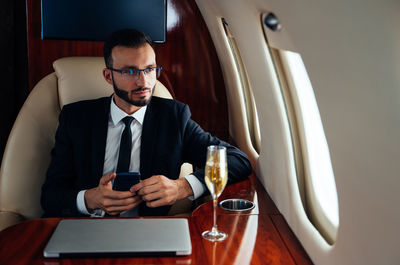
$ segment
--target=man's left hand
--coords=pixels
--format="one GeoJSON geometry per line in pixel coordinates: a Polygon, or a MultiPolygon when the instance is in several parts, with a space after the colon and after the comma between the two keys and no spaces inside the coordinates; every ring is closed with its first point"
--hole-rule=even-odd
{"type": "Polygon", "coordinates": [[[176,201],[192,195],[193,195],[192,189],[188,182],[185,178],[180,178],[176,180],[172,180],[162,175],[155,175],[147,179],[146,179],[135,185],[130,189],[131,192],[135,192],[142,197],[142,200],[145,201],[147,206],[152,208],[157,207],[174,204],[176,201]]]}

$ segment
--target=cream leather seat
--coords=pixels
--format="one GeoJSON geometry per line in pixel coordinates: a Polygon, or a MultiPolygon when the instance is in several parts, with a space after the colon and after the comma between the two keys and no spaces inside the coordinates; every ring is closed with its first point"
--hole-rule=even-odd
{"type": "MultiPolygon", "coordinates": [[[[60,111],[65,104],[87,99],[92,99],[111,95],[113,91],[112,87],[103,79],[102,71],[105,66],[103,57],[68,57],[57,60],[53,64],[54,72],[46,76],[34,87],[19,113],[9,137],[3,157],[0,173],[0,230],[12,225],[28,219],[39,218],[42,214],[40,202],[41,187],[43,183],[50,160],[50,152],[54,144],[54,137],[58,124],[58,118],[60,111]]],[[[186,199],[176,203],[170,211],[170,215],[184,215],[191,212],[191,202],[186,199]]],[[[171,94],[161,83],[157,82],[154,95],[167,98],[172,98],[171,94]]],[[[188,164],[183,164],[181,172],[181,177],[191,172],[192,166],[188,164]]]]}

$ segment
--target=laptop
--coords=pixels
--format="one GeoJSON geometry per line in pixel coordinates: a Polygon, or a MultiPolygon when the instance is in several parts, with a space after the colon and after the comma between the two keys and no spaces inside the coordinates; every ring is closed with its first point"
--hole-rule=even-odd
{"type": "Polygon", "coordinates": [[[181,218],[148,218],[144,219],[72,219],[60,221],[44,250],[44,258],[75,257],[103,257],[126,256],[175,256],[190,255],[192,251],[189,228],[187,219],[181,218]]]}

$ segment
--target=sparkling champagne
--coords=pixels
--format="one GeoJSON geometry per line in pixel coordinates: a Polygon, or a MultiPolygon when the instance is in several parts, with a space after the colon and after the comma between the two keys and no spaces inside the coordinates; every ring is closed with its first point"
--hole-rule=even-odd
{"type": "Polygon", "coordinates": [[[226,185],[227,181],[227,164],[225,163],[220,163],[212,161],[208,161],[206,164],[205,171],[205,181],[208,188],[213,197],[219,197],[226,185]]]}
{"type": "Polygon", "coordinates": [[[217,214],[216,212],[217,208],[218,198],[224,189],[227,182],[228,175],[227,164],[227,159],[226,148],[222,146],[208,146],[207,151],[207,158],[205,168],[205,181],[207,186],[213,198],[213,226],[211,230],[205,231],[202,233],[202,237],[213,242],[218,241],[224,240],[227,236],[227,234],[223,232],[218,230],[217,225],[217,214]]]}

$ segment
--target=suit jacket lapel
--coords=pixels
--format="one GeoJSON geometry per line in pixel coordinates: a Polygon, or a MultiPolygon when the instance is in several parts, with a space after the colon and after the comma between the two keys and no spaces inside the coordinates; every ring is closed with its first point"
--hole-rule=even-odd
{"type": "Polygon", "coordinates": [[[92,176],[97,177],[97,180],[100,179],[103,174],[104,161],[108,127],[109,114],[110,110],[111,97],[104,99],[99,107],[92,120],[92,176]]]}
{"type": "Polygon", "coordinates": [[[140,157],[140,168],[141,178],[144,179],[151,177],[152,173],[152,163],[155,145],[159,129],[158,127],[159,123],[157,122],[158,118],[158,111],[155,107],[154,100],[154,96],[147,108],[144,119],[143,123],[141,140],[140,157]]]}

